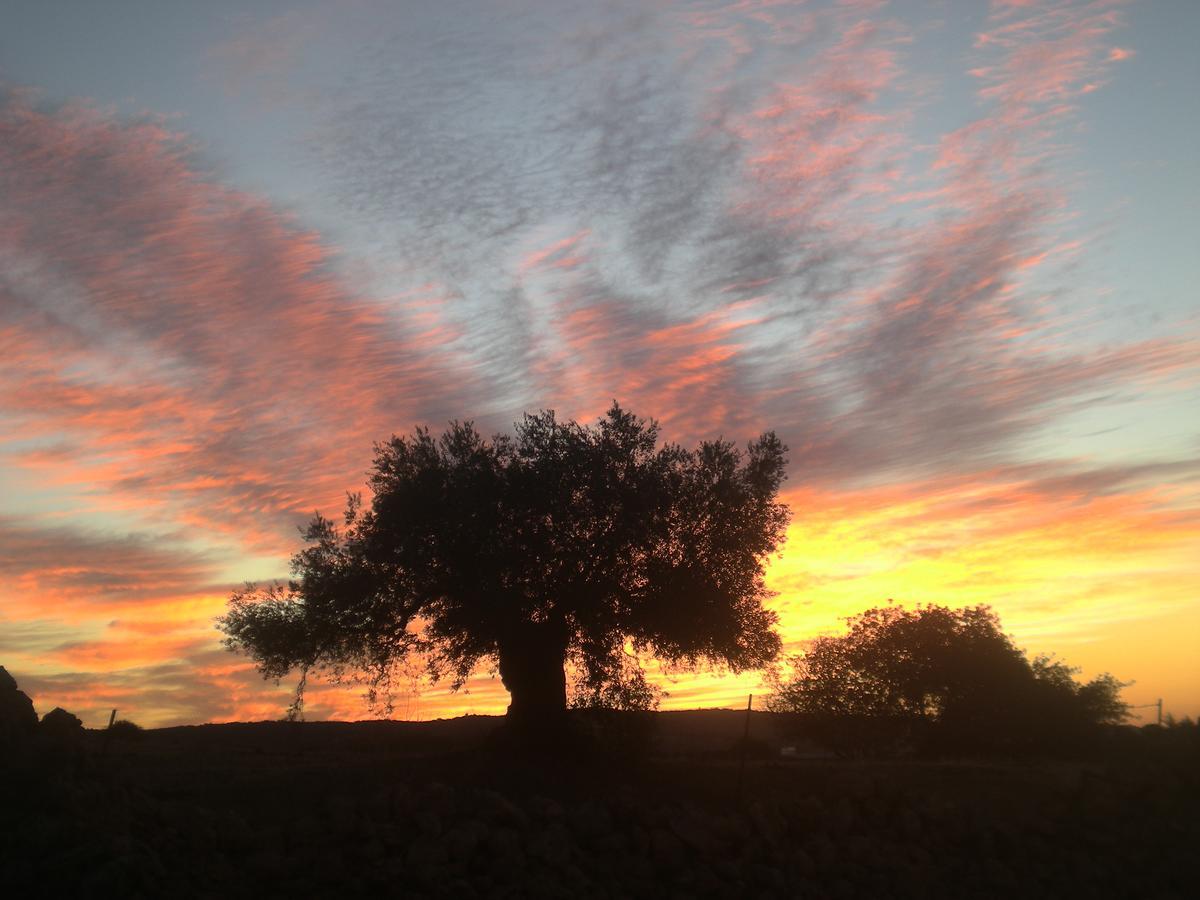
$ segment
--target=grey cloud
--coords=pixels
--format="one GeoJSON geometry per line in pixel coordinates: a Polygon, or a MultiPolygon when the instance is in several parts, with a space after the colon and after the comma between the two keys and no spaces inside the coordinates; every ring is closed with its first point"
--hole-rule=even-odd
{"type": "Polygon", "coordinates": [[[0,577],[10,584],[19,584],[21,579],[34,578],[41,591],[69,594],[86,603],[89,598],[99,602],[115,599],[130,600],[157,597],[174,597],[197,592],[214,586],[218,560],[211,554],[190,549],[176,536],[151,537],[143,534],[116,535],[90,532],[79,528],[30,526],[10,517],[0,517],[0,577]]]}

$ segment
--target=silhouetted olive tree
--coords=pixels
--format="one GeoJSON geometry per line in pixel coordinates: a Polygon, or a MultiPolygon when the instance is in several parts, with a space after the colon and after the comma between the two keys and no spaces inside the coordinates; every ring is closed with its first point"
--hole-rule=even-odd
{"type": "Polygon", "coordinates": [[[658,443],[658,426],[614,405],[593,427],[557,420],[552,410],[525,416],[513,435],[484,439],[470,423],[454,423],[438,438],[425,428],[376,446],[369,509],[351,496],[343,528],[318,515],[307,528],[307,546],[293,558],[294,581],[235,593],[220,624],[230,648],[248,652],[266,677],[279,678],[298,668],[303,682],[309,671],[363,672],[374,687],[385,686],[395,664],[413,653],[425,653],[432,677],[449,676],[458,688],[481,662],[493,661],[511,697],[509,720],[544,723],[562,716],[567,704],[566,661],[578,667],[577,694],[596,698],[646,695],[640,668],[630,673],[628,649],[683,668],[709,663],[740,671],[768,663],[780,649],[774,614],[764,608],[763,562],[783,540],[789,510],[776,499],[784,474],[786,448],[772,432],[763,435],[743,452],[724,440],[702,443],[695,451],[658,443]]]}
{"type": "Polygon", "coordinates": [[[985,605],[954,610],[934,605],[908,610],[895,606],[870,609],[850,619],[847,635],[817,638],[803,655],[793,660],[794,678],[782,681],[769,702],[773,710],[806,714],[812,723],[835,743],[886,745],[899,739],[910,739],[929,749],[952,751],[1002,751],[1064,749],[1076,746],[1096,725],[1120,723],[1127,717],[1127,706],[1119,700],[1122,684],[1107,673],[1083,685],[1073,679],[1076,670],[1042,655],[1030,661],[1002,630],[997,616],[985,605]]]}

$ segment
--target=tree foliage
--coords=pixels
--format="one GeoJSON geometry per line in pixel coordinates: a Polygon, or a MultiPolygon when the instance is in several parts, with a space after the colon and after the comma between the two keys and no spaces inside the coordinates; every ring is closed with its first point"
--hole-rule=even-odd
{"type": "Polygon", "coordinates": [[[817,638],[803,655],[793,660],[793,677],[781,682],[770,703],[774,710],[807,714],[826,733],[850,742],[887,744],[899,737],[922,742],[927,748],[968,751],[1066,748],[1098,725],[1119,723],[1127,717],[1127,707],[1120,699],[1121,683],[1106,673],[1084,684],[1074,679],[1077,670],[1043,655],[1029,660],[1002,630],[996,614],[986,606],[953,609],[932,605],[909,610],[894,606],[869,609],[848,620],[848,634],[817,638]]]}
{"type": "Polygon", "coordinates": [[[776,498],[784,475],[785,447],[771,432],[742,449],[724,440],[705,442],[693,450],[658,442],[658,424],[638,418],[615,404],[594,426],[559,421],[551,410],[526,415],[512,436],[482,437],[470,422],[453,424],[439,437],[425,429],[376,445],[368,508],[352,496],[341,527],[318,514],[305,532],[306,545],[293,559],[293,581],[236,592],[219,624],[229,647],[251,654],[266,678],[322,669],[336,676],[357,672],[384,691],[398,661],[424,653],[432,677],[449,677],[457,689],[482,662],[495,663],[514,700],[509,714],[548,712],[566,705],[565,660],[578,668],[577,696],[643,698],[649,689],[639,668],[632,672],[627,648],[674,666],[720,665],[738,672],[773,660],[780,647],[763,577],[763,562],[782,542],[789,512],[776,498]]]}

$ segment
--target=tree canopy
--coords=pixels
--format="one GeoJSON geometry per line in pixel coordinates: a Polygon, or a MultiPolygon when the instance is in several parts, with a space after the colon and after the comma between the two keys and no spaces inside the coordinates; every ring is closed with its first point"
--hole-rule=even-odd
{"type": "Polygon", "coordinates": [[[511,697],[510,718],[552,716],[566,708],[565,661],[575,664],[582,691],[593,696],[647,697],[640,667],[630,665],[631,655],[647,654],[679,668],[711,664],[739,671],[764,665],[781,649],[764,582],[763,562],[781,545],[790,513],[776,497],[784,476],[786,447],[769,431],[742,450],[727,440],[708,441],[691,450],[659,440],[658,425],[613,405],[595,425],[559,421],[552,410],[526,415],[513,434],[483,438],[470,422],[455,422],[439,437],[424,428],[376,445],[369,507],[352,495],[341,526],[317,514],[305,531],[306,546],[293,557],[293,581],[236,592],[219,624],[229,647],[250,654],[266,678],[313,671],[363,674],[374,688],[385,687],[398,662],[422,653],[432,677],[449,676],[457,689],[482,662],[494,663],[511,697]]]}
{"type": "MultiPolygon", "coordinates": [[[[803,713],[834,726],[832,733],[843,737],[854,732],[836,728],[837,721],[886,722],[911,735],[915,724],[929,746],[959,750],[1047,748],[1071,743],[1096,725],[1123,722],[1128,709],[1118,696],[1123,685],[1107,673],[1082,685],[1074,679],[1075,669],[1042,655],[1030,661],[1002,630],[997,616],[987,605],[955,609],[932,605],[909,610],[896,606],[872,608],[848,620],[848,634],[815,639],[804,654],[793,661],[794,677],[782,682],[771,700],[772,709],[803,713]]],[[[888,729],[859,731],[858,738],[882,738],[888,729]]]]}

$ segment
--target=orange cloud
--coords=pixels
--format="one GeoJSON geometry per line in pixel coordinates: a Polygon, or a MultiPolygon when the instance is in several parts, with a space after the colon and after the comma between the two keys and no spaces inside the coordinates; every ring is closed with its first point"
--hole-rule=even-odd
{"type": "Polygon", "coordinates": [[[460,408],[451,398],[470,378],[449,349],[456,336],[428,320],[353,294],[335,276],[336,254],[259,199],[224,187],[193,166],[194,152],[183,138],[154,123],[120,122],[80,107],[45,109],[11,95],[0,108],[0,164],[9,226],[0,232],[0,258],[21,261],[5,279],[0,338],[8,352],[0,366],[0,402],[21,428],[8,439],[23,442],[15,455],[36,470],[44,442],[30,448],[31,438],[56,439],[55,484],[89,485],[92,501],[164,507],[172,519],[214,528],[270,549],[315,507],[329,509],[364,468],[371,440],[426,417],[427,410],[460,408]]]}
{"type": "MultiPolygon", "coordinates": [[[[838,630],[838,619],[892,598],[901,603],[992,604],[1020,644],[1032,652],[1055,651],[1092,674],[1111,667],[1109,645],[1133,623],[1173,616],[1192,626],[1200,624],[1193,553],[1200,536],[1200,496],[1195,489],[1198,462],[1100,469],[1029,465],[852,491],[799,486],[786,495],[795,516],[781,558],[771,563],[768,579],[789,652],[799,652],[809,637],[838,630]]],[[[133,711],[148,724],[279,717],[288,702],[288,684],[276,687],[261,681],[247,661],[216,649],[215,640],[186,630],[200,619],[195,609],[154,606],[161,620],[111,624],[97,640],[68,643],[12,669],[37,689],[38,704],[66,704],[99,721],[110,706],[133,711]],[[49,665],[75,670],[71,675],[37,674],[49,665]]],[[[418,683],[397,692],[396,715],[418,719],[504,711],[508,698],[496,679],[481,672],[460,694],[418,683]]],[[[764,689],[759,675],[661,674],[652,669],[655,680],[670,693],[665,708],[730,705],[764,689]]],[[[309,716],[358,719],[367,715],[360,687],[321,685],[318,680],[310,690],[309,716]]],[[[1159,685],[1171,675],[1155,665],[1153,647],[1145,646],[1142,666],[1114,673],[1159,685]]],[[[1200,697],[1176,691],[1173,709],[1190,710],[1200,705],[1200,697]]],[[[221,597],[210,600],[209,613],[220,611],[221,597]]]]}

